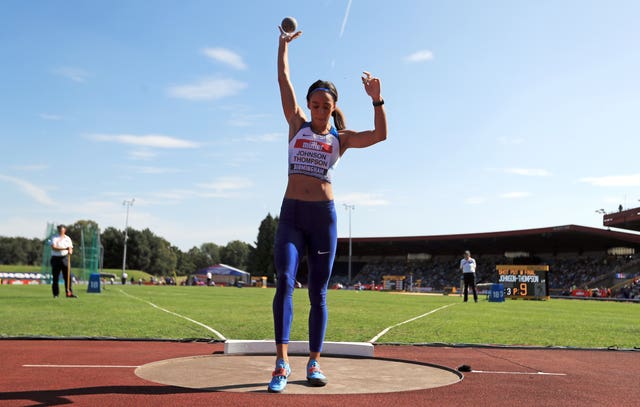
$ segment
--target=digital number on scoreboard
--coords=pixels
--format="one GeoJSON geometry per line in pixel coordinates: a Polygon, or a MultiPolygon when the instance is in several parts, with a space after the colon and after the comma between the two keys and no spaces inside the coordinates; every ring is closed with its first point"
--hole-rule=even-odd
{"type": "Polygon", "coordinates": [[[497,265],[496,269],[498,273],[498,283],[502,284],[504,288],[504,296],[511,298],[527,298],[544,299],[548,298],[548,277],[549,265],[497,265]]]}

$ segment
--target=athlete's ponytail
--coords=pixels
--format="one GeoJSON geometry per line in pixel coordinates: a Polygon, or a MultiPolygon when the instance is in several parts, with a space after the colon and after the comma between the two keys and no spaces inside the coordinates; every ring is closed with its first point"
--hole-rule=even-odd
{"type": "MultiPolygon", "coordinates": [[[[338,101],[338,93],[336,88],[334,84],[329,81],[318,80],[309,87],[308,92],[306,98],[308,103],[309,102],[311,94],[317,91],[323,91],[329,93],[333,98],[336,105],[338,101]]],[[[337,130],[342,130],[346,128],[346,122],[345,117],[342,111],[336,106],[334,111],[332,115],[334,121],[334,125],[337,130]]]]}
{"type": "Polygon", "coordinates": [[[334,125],[338,131],[343,130],[346,128],[346,124],[344,115],[342,111],[336,106],[334,111],[332,115],[334,121],[334,125]]]}

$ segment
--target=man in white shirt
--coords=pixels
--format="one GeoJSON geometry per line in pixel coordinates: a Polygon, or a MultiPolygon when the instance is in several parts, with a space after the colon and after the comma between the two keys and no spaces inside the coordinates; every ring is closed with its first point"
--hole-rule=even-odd
{"type": "Polygon", "coordinates": [[[51,250],[52,284],[52,290],[54,298],[59,297],[59,279],[61,272],[63,276],[65,287],[65,293],[67,298],[77,298],[77,296],[73,294],[69,263],[71,255],[73,251],[73,243],[69,236],[66,235],[66,227],[62,225],[57,226],[58,235],[53,236],[50,240],[51,250]]]}
{"type": "Polygon", "coordinates": [[[473,292],[474,300],[477,304],[478,300],[477,295],[475,273],[477,264],[475,260],[470,255],[470,251],[464,251],[464,258],[460,262],[460,269],[463,273],[464,288],[463,291],[464,302],[467,302],[468,298],[468,289],[470,285],[473,292]]]}

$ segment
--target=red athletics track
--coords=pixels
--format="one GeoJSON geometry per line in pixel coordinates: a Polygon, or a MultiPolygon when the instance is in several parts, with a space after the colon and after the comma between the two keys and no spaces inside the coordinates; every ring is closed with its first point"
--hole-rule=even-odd
{"type": "MultiPolygon", "coordinates": [[[[224,344],[120,341],[36,340],[1,340],[0,406],[27,406],[72,404],[87,406],[265,406],[276,405],[280,407],[305,405],[322,406],[460,406],[471,405],[494,406],[638,406],[640,398],[640,351],[599,351],[548,349],[463,348],[412,346],[375,346],[375,357],[430,363],[455,368],[465,364],[472,369],[461,382],[444,387],[398,393],[311,395],[297,395],[258,393],[210,392],[163,385],[143,380],[134,374],[134,367],[161,360],[223,352],[224,344]],[[25,365],[63,365],[68,367],[25,367],[25,365]],[[541,374],[537,372],[561,374],[557,375],[541,374]]],[[[269,373],[248,371],[247,375],[256,375],[256,380],[267,382],[269,373]]]]}

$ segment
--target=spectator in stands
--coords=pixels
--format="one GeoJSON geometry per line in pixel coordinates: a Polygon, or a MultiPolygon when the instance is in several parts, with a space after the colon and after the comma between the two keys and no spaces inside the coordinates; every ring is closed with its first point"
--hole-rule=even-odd
{"type": "Polygon", "coordinates": [[[478,303],[478,299],[476,287],[476,275],[475,275],[477,264],[474,258],[470,257],[470,251],[464,251],[464,258],[460,262],[460,267],[459,267],[463,274],[463,285],[464,283],[463,294],[464,302],[468,302],[468,290],[470,286],[473,292],[474,302],[478,303]]]}

